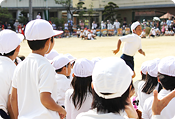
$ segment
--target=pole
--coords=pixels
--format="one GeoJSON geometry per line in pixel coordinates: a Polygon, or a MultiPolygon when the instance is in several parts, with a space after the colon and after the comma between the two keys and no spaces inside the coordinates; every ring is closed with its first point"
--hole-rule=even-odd
{"type": "Polygon", "coordinates": [[[48,11],[48,0],[46,2],[46,20],[50,19],[48,17],[49,14],[48,11]]]}
{"type": "Polygon", "coordinates": [[[29,0],[29,21],[33,20],[32,19],[32,0],[29,0]]]}

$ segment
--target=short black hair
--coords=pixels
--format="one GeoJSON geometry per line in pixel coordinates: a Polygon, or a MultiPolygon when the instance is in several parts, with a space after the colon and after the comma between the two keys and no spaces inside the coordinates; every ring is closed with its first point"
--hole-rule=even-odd
{"type": "MultiPolygon", "coordinates": [[[[36,50],[43,49],[44,48],[47,41],[48,40],[50,39],[50,38],[46,38],[48,39],[40,40],[33,40],[31,41],[27,40],[28,44],[30,48],[31,49],[35,51],[36,50]]],[[[51,39],[52,44],[53,42],[53,37],[51,37],[51,39]]]]}
{"type": "MultiPolygon", "coordinates": [[[[93,109],[95,109],[96,107],[97,111],[97,112],[108,113],[120,113],[121,110],[124,110],[126,105],[128,105],[127,101],[125,101],[129,98],[130,88],[131,85],[132,87],[131,89],[135,89],[134,88],[132,81],[130,85],[123,95],[120,97],[115,98],[111,99],[105,99],[101,97],[98,96],[94,90],[92,90],[93,96],[92,108],[93,109]]],[[[101,94],[108,95],[112,93],[110,93],[103,93],[101,94]]]]}
{"type": "Polygon", "coordinates": [[[57,73],[61,72],[64,67],[69,67],[67,66],[71,63],[69,61],[69,63],[62,67],[62,68],[55,70],[56,74],[57,73]]]}
{"type": "Polygon", "coordinates": [[[3,55],[0,53],[0,57],[1,56],[8,56],[6,57],[14,55],[16,49],[8,53],[4,53],[3,55]]]}
{"type": "Polygon", "coordinates": [[[158,72],[158,77],[161,83],[160,83],[162,86],[163,87],[167,90],[170,90],[171,91],[175,89],[175,77],[166,75],[159,73],[158,72]]]}

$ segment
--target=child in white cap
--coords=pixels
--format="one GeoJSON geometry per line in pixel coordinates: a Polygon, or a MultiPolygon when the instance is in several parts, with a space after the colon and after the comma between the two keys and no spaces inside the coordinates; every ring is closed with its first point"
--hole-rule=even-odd
{"type": "MultiPolygon", "coordinates": [[[[162,86],[164,88],[159,92],[158,96],[158,99],[161,99],[167,96],[171,91],[175,89],[175,58],[174,56],[170,56],[162,59],[161,60],[158,66],[158,80],[162,86]]],[[[175,107],[174,109],[175,102],[175,98],[173,98],[169,103],[162,111],[160,114],[164,119],[172,119],[175,115],[175,107]]],[[[152,115],[152,110],[153,96],[145,100],[145,101],[143,109],[143,118],[146,119],[151,119],[152,115]]]]}
{"type": "Polygon", "coordinates": [[[86,112],[86,111],[90,110],[92,101],[92,91],[91,87],[92,77],[92,73],[94,66],[94,65],[91,61],[84,58],[77,60],[73,68],[74,76],[73,80],[72,80],[71,84],[73,88],[68,90],[67,91],[65,95],[65,108],[67,113],[66,118],[69,119],[75,119],[78,114],[82,112],[86,112]]]}
{"type": "Polygon", "coordinates": [[[117,54],[119,52],[121,44],[121,42],[124,42],[125,43],[123,49],[123,55],[121,57],[126,63],[133,71],[134,73],[133,77],[135,77],[134,66],[134,56],[137,51],[141,54],[143,54],[145,57],[145,53],[142,49],[141,40],[140,34],[141,36],[142,29],[140,24],[137,20],[137,22],[134,22],[131,26],[131,28],[132,34],[127,35],[119,38],[117,46],[117,49],[112,51],[114,52],[112,53],[117,54]]]}
{"type": "Polygon", "coordinates": [[[57,56],[59,56],[59,53],[55,50],[53,49],[49,52],[51,53],[45,54],[45,56],[49,61],[51,61],[57,56]]]}
{"type": "Polygon", "coordinates": [[[71,88],[70,86],[71,80],[66,77],[69,76],[71,72],[71,62],[70,64],[71,60],[66,56],[62,55],[59,56],[58,56],[53,59],[53,63],[52,64],[55,70],[56,74],[55,76],[57,84],[57,101],[56,99],[57,104],[62,105],[60,106],[64,107],[65,95],[66,91],[71,88]]]}
{"type": "Polygon", "coordinates": [[[45,54],[50,52],[52,49],[54,45],[54,36],[58,35],[62,33],[62,31],[59,31],[53,30],[53,28],[49,22],[45,20],[39,19],[35,20],[33,20],[29,22],[26,26],[25,33],[26,38],[29,46],[32,51],[24,61],[19,64],[15,70],[15,71],[12,82],[12,92],[11,97],[12,107],[14,114],[15,118],[22,119],[26,118],[29,119],[55,119],[64,118],[66,114],[66,112],[60,105],[56,104],[56,87],[55,72],[53,67],[50,63],[44,56],[45,54]]]}
{"type": "Polygon", "coordinates": [[[124,116],[128,115],[129,118],[138,118],[138,116],[130,101],[130,97],[133,92],[134,88],[132,84],[132,77],[133,73],[132,71],[126,64],[122,59],[118,58],[111,57],[109,58],[105,58],[100,61],[95,65],[92,76],[93,97],[93,101],[91,109],[87,112],[81,113],[75,118],[78,119],[124,119],[124,116]]]}
{"type": "Polygon", "coordinates": [[[14,71],[16,67],[15,63],[12,61],[17,57],[19,52],[20,46],[21,41],[24,39],[23,35],[19,34],[16,34],[16,32],[9,30],[2,30],[0,33],[0,117],[2,117],[4,119],[10,119],[14,118],[13,113],[11,107],[10,98],[10,94],[12,79],[14,71]]]}
{"type": "Polygon", "coordinates": [[[147,65],[147,69],[146,78],[144,82],[145,83],[142,83],[139,87],[138,95],[139,103],[140,111],[143,111],[143,106],[145,102],[145,100],[152,96],[153,96],[153,90],[156,89],[159,93],[162,88],[162,86],[158,83],[157,79],[158,71],[158,65],[160,61],[159,57],[158,59],[157,57],[156,59],[149,61],[147,65]]]}

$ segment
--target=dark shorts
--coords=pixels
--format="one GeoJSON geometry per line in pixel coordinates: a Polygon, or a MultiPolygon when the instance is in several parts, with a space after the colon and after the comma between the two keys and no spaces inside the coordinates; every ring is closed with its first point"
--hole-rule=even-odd
{"type": "Polygon", "coordinates": [[[0,110],[0,116],[4,119],[10,119],[10,118],[6,113],[6,112],[1,109],[0,110]]]}
{"type": "Polygon", "coordinates": [[[125,62],[132,70],[133,72],[134,70],[134,57],[132,56],[130,56],[123,54],[121,57],[125,62]]]}

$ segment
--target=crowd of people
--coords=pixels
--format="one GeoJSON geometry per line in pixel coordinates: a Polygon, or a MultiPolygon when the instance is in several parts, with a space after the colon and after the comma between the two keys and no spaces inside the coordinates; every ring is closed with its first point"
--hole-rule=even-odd
{"type": "Polygon", "coordinates": [[[51,24],[47,21],[40,19],[29,21],[26,26],[25,31],[25,36],[32,53],[25,58],[24,56],[17,57],[20,50],[20,44],[24,38],[24,36],[13,31],[7,29],[0,31],[0,102],[0,116],[4,119],[65,119],[108,119],[141,118],[138,114],[142,114],[143,119],[159,119],[163,118],[170,119],[175,117],[175,112],[174,108],[175,100],[175,81],[175,56],[170,56],[160,59],[159,58],[144,62],[141,67],[142,80],[138,83],[138,90],[136,94],[138,102],[138,109],[133,106],[135,104],[131,99],[135,92],[135,90],[132,79],[134,76],[133,56],[136,51],[144,55],[146,54],[142,49],[139,35],[141,34],[141,25],[138,21],[133,23],[131,27],[133,34],[121,37],[117,46],[117,50],[112,51],[116,54],[120,49],[121,42],[127,42],[134,41],[134,44],[129,45],[125,43],[122,58],[113,57],[101,58],[97,57],[91,60],[85,58],[77,59],[70,54],[59,54],[57,51],[53,50],[54,42],[54,37],[63,33],[62,31],[54,30],[51,24]]]}

